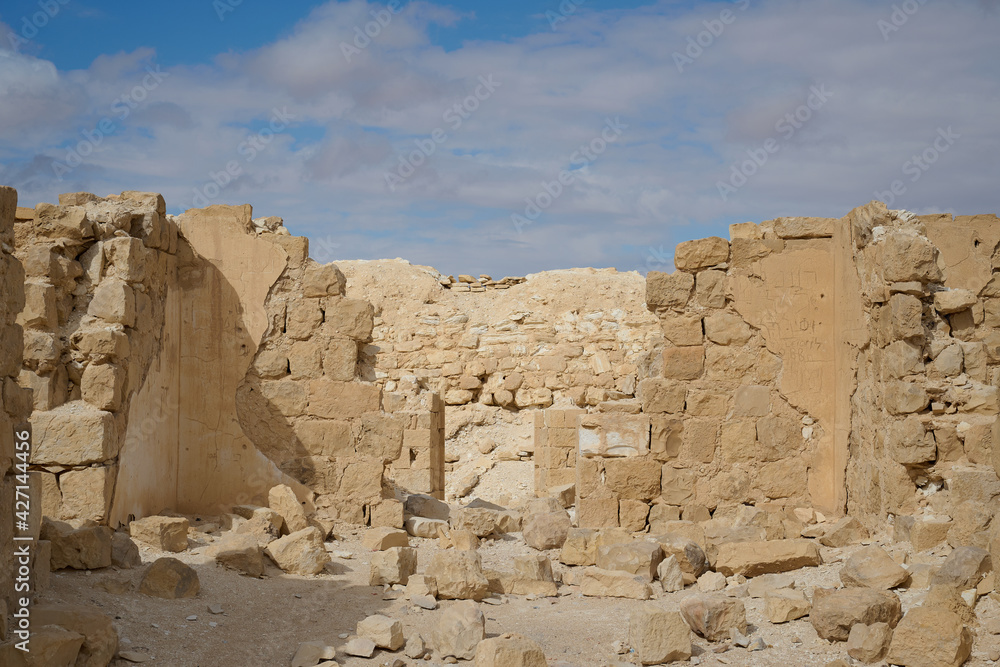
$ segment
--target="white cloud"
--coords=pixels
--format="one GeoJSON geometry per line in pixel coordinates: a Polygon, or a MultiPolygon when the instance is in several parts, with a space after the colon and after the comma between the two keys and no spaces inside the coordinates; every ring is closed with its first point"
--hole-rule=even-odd
{"type": "Polygon", "coordinates": [[[342,48],[386,5],[354,1],[319,6],[285,37],[245,53],[224,53],[202,66],[165,69],[166,78],[60,183],[48,168],[139,84],[156,61],[152,48],[98,58],[87,70],[63,72],[32,56],[0,51],[0,180],[20,188],[22,202],[51,201],[62,191],[162,190],[171,207],[185,207],[233,161],[241,177],[220,191],[217,202],[254,204],[258,213],[282,215],[295,232],[338,243],[345,257],[401,256],[454,273],[520,274],[558,266],[615,265],[622,269],[644,268],[653,249],[707,233],[725,233],[722,222],[764,219],[785,214],[841,215],[903,178],[908,191],[896,205],[919,210],[998,211],[994,171],[1000,140],[994,114],[1000,97],[996,24],[1000,15],[989,2],[926,3],[886,40],[877,25],[892,9],[858,0],[790,1],[707,4],[689,11],[664,1],[635,11],[581,11],[551,31],[502,42],[470,41],[448,53],[428,39],[431,25],[463,26],[474,19],[429,3],[410,3],[347,61],[342,48]],[[771,137],[780,149],[725,202],[715,184],[771,137]],[[509,219],[570,166],[575,177],[541,216],[519,234],[509,219]],[[914,183],[902,172],[904,163],[949,125],[961,137],[914,183]],[[438,127],[448,138],[393,192],[385,177],[438,127]],[[673,57],[727,8],[736,18],[680,73],[673,57]],[[618,116],[629,127],[589,165],[570,164],[574,151],[598,137],[607,119],[618,116]],[[779,120],[806,102],[814,85],[832,93],[789,137],[778,130],[779,120]],[[266,127],[277,108],[295,116],[291,131],[248,153],[246,140],[266,127]],[[481,76],[491,76],[500,86],[461,117],[448,110],[475,95],[481,76]]]}

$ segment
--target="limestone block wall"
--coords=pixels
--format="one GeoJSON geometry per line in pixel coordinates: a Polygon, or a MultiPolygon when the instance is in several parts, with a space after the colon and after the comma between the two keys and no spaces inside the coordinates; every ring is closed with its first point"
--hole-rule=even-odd
{"type": "Polygon", "coordinates": [[[159,354],[164,335],[166,293],[176,271],[177,228],[165,215],[165,203],[158,194],[127,192],[105,199],[84,193],[62,195],[58,206],[42,204],[34,209],[18,209],[15,231],[16,254],[25,267],[25,306],[17,321],[23,328],[24,360],[19,375],[19,386],[33,390],[33,471],[40,488],[43,514],[62,519],[108,520],[119,467],[119,457],[128,428],[132,399],[142,386],[151,362],[159,354]]]}
{"type": "Polygon", "coordinates": [[[655,319],[642,306],[642,277],[636,273],[619,273],[613,269],[578,269],[531,274],[519,283],[478,293],[444,288],[438,271],[396,260],[338,262],[348,280],[348,296],[370,299],[376,310],[372,345],[365,352],[366,372],[388,390],[410,394],[425,389],[441,393],[449,407],[474,403],[512,410],[545,408],[554,405],[594,406],[608,399],[633,396],[638,378],[643,374],[650,338],[659,336],[655,319]]]}
{"type": "Polygon", "coordinates": [[[860,353],[858,386],[852,404],[854,414],[848,482],[850,512],[874,527],[891,515],[923,514],[943,518],[983,517],[984,523],[967,529],[985,539],[985,531],[1000,496],[1000,484],[993,466],[995,445],[992,430],[998,411],[998,381],[1000,358],[997,311],[1000,279],[992,271],[1000,265],[994,258],[1000,239],[1000,223],[995,216],[916,216],[875,203],[853,210],[848,216],[857,245],[857,263],[871,329],[871,344],[860,353]]]}
{"type": "MultiPolygon", "coordinates": [[[[14,189],[0,186],[0,382],[3,388],[0,392],[0,507],[3,511],[0,515],[0,601],[5,602],[7,611],[14,609],[14,543],[15,473],[15,429],[26,425],[31,405],[31,391],[22,389],[17,383],[22,361],[23,338],[21,326],[14,321],[24,306],[24,269],[13,253],[15,214],[18,196],[14,189]]],[[[6,613],[0,616],[0,623],[8,623],[6,613]]]]}
{"type": "Polygon", "coordinates": [[[712,509],[721,505],[770,502],[812,505],[834,514],[843,512],[846,499],[844,480],[855,360],[853,350],[865,341],[854,284],[849,238],[839,220],[819,218],[781,218],[759,224],[748,223],[731,226],[731,241],[716,237],[681,243],[675,252],[676,273],[649,272],[645,302],[659,317],[666,343],[659,352],[661,364],[639,383],[640,407],[651,423],[650,451],[663,463],[659,499],[669,505],[698,504],[712,509]]]}
{"type": "Polygon", "coordinates": [[[385,410],[380,385],[359,379],[358,349],[370,341],[373,313],[369,302],[344,297],[344,277],[334,265],[320,266],[308,257],[308,240],[290,236],[277,219],[253,220],[251,207],[214,206],[171,218],[160,195],[128,192],[102,199],[84,192],[60,197],[60,205],[18,210],[16,253],[26,265],[26,306],[19,317],[26,353],[18,378],[21,387],[35,389],[32,422],[36,438],[32,464],[45,515],[66,519],[89,519],[114,525],[167,509],[189,512],[218,512],[236,503],[263,502],[271,485],[286,483],[328,515],[361,523],[393,490],[388,466],[407,470],[396,477],[410,489],[440,494],[443,483],[443,427],[440,402],[398,400],[385,410]]]}

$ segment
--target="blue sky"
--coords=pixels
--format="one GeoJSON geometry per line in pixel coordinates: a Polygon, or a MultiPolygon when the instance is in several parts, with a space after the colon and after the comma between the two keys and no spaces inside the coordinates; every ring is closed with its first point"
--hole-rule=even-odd
{"type": "Polygon", "coordinates": [[[59,192],[162,191],[172,213],[211,203],[252,203],[257,215],[281,215],[293,233],[308,235],[317,260],[401,257],[451,273],[510,275],[574,266],[615,266],[621,270],[670,270],[673,245],[689,238],[726,233],[727,224],[786,215],[838,216],[884,192],[891,206],[923,212],[996,213],[1000,127],[996,120],[1000,89],[997,0],[642,2],[304,2],[287,4],[224,0],[181,0],[171,3],[118,3],[75,0],[6,1],[0,9],[0,183],[17,186],[22,205],[55,200],[59,192]]]}

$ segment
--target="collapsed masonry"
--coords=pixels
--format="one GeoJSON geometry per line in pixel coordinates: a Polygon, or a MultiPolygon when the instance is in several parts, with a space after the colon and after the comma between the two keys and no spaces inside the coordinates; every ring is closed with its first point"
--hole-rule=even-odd
{"type": "MultiPolygon", "coordinates": [[[[1000,362],[1000,291],[992,281],[1000,229],[995,216],[913,216],[873,202],[840,219],[790,218],[731,226],[731,240],[708,238],[679,245],[674,274],[585,269],[534,274],[483,295],[447,289],[439,272],[401,262],[341,262],[320,266],[308,258],[308,239],[290,236],[277,218],[253,220],[250,207],[217,206],[168,217],[160,195],[128,192],[103,199],[83,192],[16,213],[14,253],[25,265],[26,279],[7,269],[5,286],[24,283],[23,362],[18,384],[34,392],[34,490],[46,516],[119,525],[164,510],[212,512],[238,503],[260,503],[274,484],[289,484],[307,507],[332,520],[400,526],[399,491],[445,495],[445,474],[459,471],[455,456],[445,462],[444,436],[479,443],[470,468],[487,469],[506,455],[534,466],[533,494],[560,496],[575,504],[579,526],[659,530],[666,522],[750,503],[789,511],[806,505],[836,516],[847,510],[872,527],[895,515],[919,513],[948,517],[970,510],[986,530],[1000,486],[991,464],[1000,362]],[[515,434],[514,448],[480,446],[515,434]]],[[[4,400],[8,410],[26,401],[9,380],[4,400]]]]}
{"type": "Polygon", "coordinates": [[[168,509],[184,512],[217,512],[239,503],[262,502],[271,486],[288,483],[308,508],[331,519],[363,523],[382,510],[394,524],[402,521],[401,504],[391,501],[394,481],[406,491],[440,495],[443,483],[443,412],[438,397],[426,393],[405,397],[384,395],[380,387],[357,377],[358,347],[370,339],[373,313],[368,302],[344,297],[344,277],[334,265],[320,266],[308,258],[308,239],[290,236],[277,219],[252,220],[250,207],[215,206],[174,217],[166,215],[164,199],[156,194],[128,192],[105,198],[83,193],[61,196],[59,205],[16,210],[15,255],[25,264],[25,307],[17,319],[24,331],[25,356],[19,384],[34,391],[33,489],[44,516],[65,520],[90,520],[115,526],[168,509]]]}

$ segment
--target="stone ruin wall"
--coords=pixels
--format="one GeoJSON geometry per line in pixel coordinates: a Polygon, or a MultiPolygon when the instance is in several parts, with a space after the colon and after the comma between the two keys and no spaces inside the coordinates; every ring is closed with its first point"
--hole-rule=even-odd
{"type": "Polygon", "coordinates": [[[23,336],[21,326],[14,321],[24,305],[24,270],[14,253],[14,228],[17,194],[13,188],[0,186],[0,381],[3,385],[0,394],[0,508],[4,509],[0,517],[0,608],[0,619],[7,620],[7,610],[14,608],[14,512],[16,478],[14,428],[25,425],[30,411],[31,396],[17,384],[22,362],[23,336]]]}
{"type": "Polygon", "coordinates": [[[433,268],[413,265],[401,260],[337,261],[347,278],[347,295],[371,301],[375,308],[373,340],[362,352],[363,375],[384,387],[388,393],[405,397],[440,394],[446,404],[447,493],[449,498],[486,494],[493,500],[509,502],[532,497],[531,461],[536,459],[533,415],[550,406],[591,408],[609,400],[633,399],[639,378],[647,376],[651,350],[662,337],[656,319],[643,304],[644,279],[636,272],[620,273],[612,269],[578,269],[551,271],[482,284],[454,283],[433,268]]]}
{"type": "Polygon", "coordinates": [[[1000,281],[993,272],[1000,269],[1000,223],[995,216],[914,216],[874,202],[848,215],[857,248],[857,262],[871,343],[859,354],[858,388],[852,400],[853,422],[848,473],[849,512],[872,526],[891,515],[905,534],[914,519],[950,530],[949,542],[986,547],[986,533],[1000,495],[994,440],[1000,378],[1000,281]]]}
{"type": "Polygon", "coordinates": [[[15,254],[26,265],[25,306],[19,317],[26,352],[17,382],[34,393],[33,494],[47,517],[117,524],[165,510],[214,513],[234,504],[263,501],[270,486],[286,482],[321,517],[403,524],[394,481],[405,491],[443,494],[443,414],[431,396],[408,402],[383,398],[381,387],[358,378],[357,351],[370,337],[373,310],[367,302],[343,297],[344,277],[334,265],[320,266],[308,258],[308,239],[290,236],[277,219],[252,220],[250,207],[217,206],[168,217],[160,195],[129,192],[103,199],[86,193],[61,196],[59,205],[17,210],[15,254]]]}
{"type": "Polygon", "coordinates": [[[731,226],[731,241],[713,237],[679,245],[674,274],[649,273],[646,303],[660,316],[666,342],[661,351],[662,365],[638,383],[638,406],[627,400],[602,404],[594,411],[550,409],[536,417],[536,486],[539,494],[574,494],[580,526],[622,526],[634,530],[666,531],[665,522],[749,503],[776,509],[809,506],[835,516],[848,511],[875,530],[903,514],[945,523],[959,518],[957,530],[975,534],[984,543],[1000,488],[992,458],[1000,379],[1000,293],[992,274],[999,265],[1000,223],[995,216],[915,216],[872,202],[840,219],[790,218],[731,226]]]}
{"type": "MultiPolygon", "coordinates": [[[[24,350],[18,385],[34,391],[34,491],[48,516],[119,523],[164,510],[207,511],[236,503],[259,502],[272,484],[287,483],[320,515],[357,523],[401,524],[400,491],[443,495],[466,496],[496,463],[512,458],[535,468],[529,491],[574,502],[579,526],[663,530],[665,523],[747,503],[782,510],[806,505],[836,516],[847,510],[872,527],[899,513],[951,518],[967,509],[988,525],[1000,486],[992,465],[1000,359],[1000,292],[992,280],[1000,229],[995,216],[914,216],[871,203],[840,219],[790,218],[731,226],[731,240],[711,237],[678,245],[674,274],[652,272],[646,277],[594,269],[545,272],[484,293],[446,288],[439,272],[400,261],[317,263],[308,258],[308,239],[290,236],[277,219],[253,220],[250,208],[217,206],[168,217],[159,195],[126,192],[116,198],[77,194],[16,213],[15,255],[25,264],[24,350]],[[513,443],[456,452],[451,449],[514,434],[513,443]]],[[[9,381],[4,405],[25,400],[9,381]]]]}

